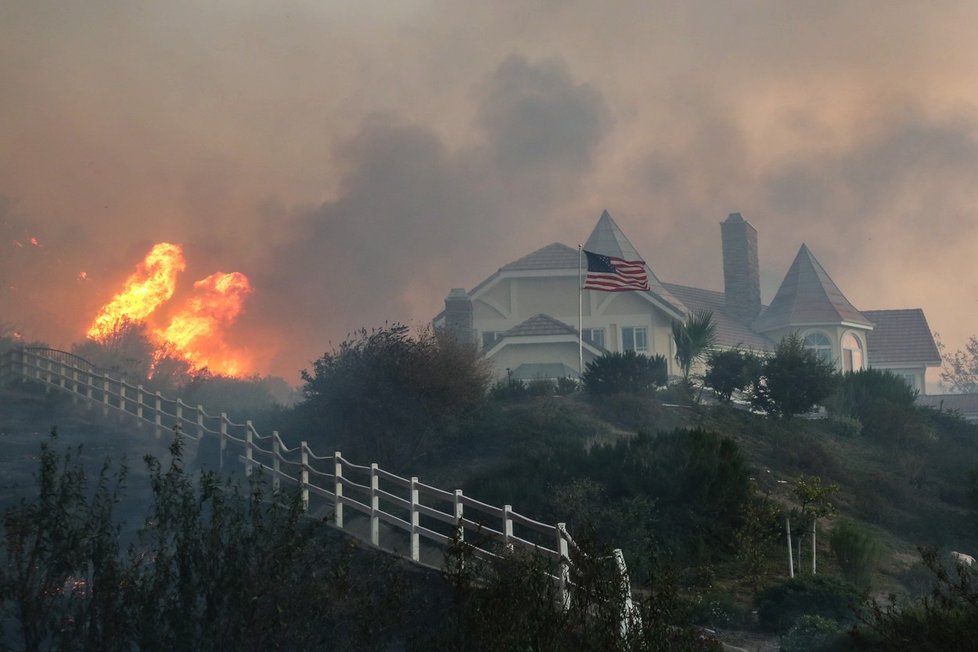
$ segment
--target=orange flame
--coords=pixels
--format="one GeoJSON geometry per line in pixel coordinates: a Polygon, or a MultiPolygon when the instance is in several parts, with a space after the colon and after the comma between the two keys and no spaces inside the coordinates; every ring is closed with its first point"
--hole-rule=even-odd
{"type": "MultiPolygon", "coordinates": [[[[194,293],[172,317],[166,327],[150,327],[146,332],[157,349],[154,365],[168,355],[185,361],[194,372],[204,369],[223,375],[240,375],[250,367],[250,360],[243,354],[230,350],[223,340],[223,334],[239,315],[245,300],[252,290],[247,277],[239,272],[226,273],[218,272],[194,283],[194,293]]],[[[175,292],[177,277],[186,267],[182,249],[179,245],[161,243],[154,246],[127,281],[123,290],[103,307],[87,332],[88,338],[103,341],[129,323],[144,323],[151,320],[158,308],[171,299],[175,292]]],[[[87,272],[80,272],[78,279],[87,280],[87,272]]]]}
{"type": "Polygon", "coordinates": [[[104,339],[126,320],[142,322],[162,304],[171,298],[175,290],[177,275],[186,268],[181,246],[168,243],[160,243],[155,245],[134,273],[127,279],[124,289],[102,308],[87,332],[88,337],[98,340],[104,339]]]}
{"type": "Polygon", "coordinates": [[[230,351],[221,338],[226,327],[233,323],[241,311],[245,298],[253,291],[246,276],[238,272],[226,273],[217,272],[193,284],[196,293],[172,319],[166,328],[156,330],[154,334],[158,340],[169,344],[189,362],[194,369],[207,368],[211,371],[226,375],[239,375],[248,363],[241,354],[230,351]]]}

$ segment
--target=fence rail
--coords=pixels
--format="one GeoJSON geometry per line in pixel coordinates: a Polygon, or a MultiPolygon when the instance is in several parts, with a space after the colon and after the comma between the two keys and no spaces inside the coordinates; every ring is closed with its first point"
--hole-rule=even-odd
{"type": "MultiPolygon", "coordinates": [[[[502,550],[520,549],[543,555],[557,564],[556,579],[566,602],[571,548],[575,547],[564,523],[546,524],[513,511],[512,505],[494,506],[465,495],[462,490],[448,491],[422,483],[417,477],[404,478],[372,464],[355,465],[337,451],[329,455],[316,455],[305,441],[289,449],[276,430],[262,436],[249,420],[235,423],[226,413],[210,414],[200,405],[193,405],[114,377],[84,360],[66,352],[36,347],[24,347],[0,353],[0,385],[17,381],[40,382],[46,390],[57,389],[102,410],[104,415],[115,413],[134,418],[139,425],[149,424],[158,438],[166,430],[180,429],[187,437],[198,441],[211,436],[219,441],[218,471],[231,473],[230,460],[236,462],[247,476],[259,469],[270,477],[275,490],[285,484],[299,487],[306,511],[317,516],[331,516],[331,524],[356,538],[428,566],[440,566],[443,548],[460,536],[476,556],[492,559],[502,550]],[[421,540],[431,543],[423,550],[421,540]]],[[[614,554],[623,588],[630,591],[622,553],[617,549],[614,554]]]]}

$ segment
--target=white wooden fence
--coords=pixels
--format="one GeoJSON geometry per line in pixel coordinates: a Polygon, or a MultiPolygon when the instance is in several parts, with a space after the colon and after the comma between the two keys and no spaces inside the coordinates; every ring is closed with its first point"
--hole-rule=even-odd
{"type": "MultiPolygon", "coordinates": [[[[195,441],[214,436],[219,443],[218,471],[243,470],[247,475],[259,468],[270,477],[274,489],[284,482],[299,487],[308,513],[331,518],[332,525],[357,538],[427,566],[441,567],[444,548],[456,537],[461,537],[477,557],[492,558],[502,550],[522,549],[551,559],[557,569],[556,579],[566,602],[571,547],[577,548],[563,523],[546,524],[515,512],[510,505],[496,507],[462,494],[462,490],[446,491],[420,482],[417,477],[405,478],[380,468],[377,464],[359,465],[346,460],[340,452],[317,456],[304,440],[296,447],[288,448],[277,431],[261,436],[250,421],[233,422],[226,413],[210,414],[200,405],[194,406],[112,376],[84,360],[66,352],[29,346],[0,353],[0,385],[17,380],[38,382],[48,389],[55,388],[104,411],[134,418],[139,426],[151,425],[157,437],[176,428],[195,441]]],[[[626,600],[628,618],[633,618],[628,577],[620,549],[613,554],[626,600]]]]}

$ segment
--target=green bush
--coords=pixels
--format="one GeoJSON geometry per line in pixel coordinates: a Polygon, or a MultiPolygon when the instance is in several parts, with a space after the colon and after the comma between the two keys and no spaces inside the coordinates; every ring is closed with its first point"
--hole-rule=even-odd
{"type": "Polygon", "coordinates": [[[535,379],[529,381],[526,385],[526,391],[528,396],[533,397],[552,396],[555,391],[555,383],[548,379],[535,379]]]}
{"type": "Polygon", "coordinates": [[[578,391],[580,384],[576,379],[568,376],[557,378],[556,391],[557,395],[564,396],[570,395],[578,391]]]}
{"type": "Polygon", "coordinates": [[[836,621],[815,615],[806,615],[799,618],[784,637],[781,648],[783,652],[826,652],[834,650],[844,649],[848,642],[848,636],[846,630],[836,621]]]}
{"type": "Polygon", "coordinates": [[[910,387],[905,380],[889,371],[874,369],[866,369],[847,373],[841,376],[836,390],[829,403],[831,411],[838,414],[856,418],[864,422],[874,414],[873,405],[880,402],[889,405],[908,409],[914,405],[918,392],[910,387]]]}
{"type": "Polygon", "coordinates": [[[707,371],[704,377],[704,381],[722,401],[729,402],[734,391],[742,391],[758,382],[762,370],[763,362],[758,356],[751,352],[737,348],[709,352],[707,359],[707,371]]]}
{"type": "Polygon", "coordinates": [[[787,632],[803,615],[816,615],[841,623],[853,622],[857,615],[855,610],[861,602],[861,596],[858,590],[850,584],[840,579],[822,575],[806,575],[787,580],[780,584],[769,587],[758,595],[757,602],[759,622],[765,627],[774,631],[787,632]]]}
{"type": "Polygon", "coordinates": [[[880,558],[882,551],[882,547],[878,540],[866,530],[860,528],[852,522],[843,520],[836,525],[830,536],[830,546],[832,553],[848,581],[855,585],[865,587],[869,585],[874,565],[880,558]]]}
{"type": "Polygon", "coordinates": [[[765,360],[762,371],[763,380],[755,389],[752,401],[755,406],[771,414],[786,418],[811,411],[833,393],[838,377],[833,364],[821,358],[812,350],[805,347],[802,340],[794,333],[781,340],[773,356],[765,360]]]}
{"type": "Polygon", "coordinates": [[[863,423],[857,418],[841,415],[833,414],[826,422],[830,429],[837,435],[848,438],[854,438],[860,436],[863,431],[863,423]]]}
{"type": "Polygon", "coordinates": [[[657,386],[666,385],[668,364],[666,358],[659,354],[649,357],[634,351],[626,351],[606,354],[589,362],[582,377],[585,391],[592,395],[604,395],[620,393],[647,393],[657,386]]]}

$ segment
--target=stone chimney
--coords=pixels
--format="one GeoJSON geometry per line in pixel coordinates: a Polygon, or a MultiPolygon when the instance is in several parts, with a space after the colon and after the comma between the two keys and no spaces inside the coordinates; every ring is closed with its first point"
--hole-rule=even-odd
{"type": "Polygon", "coordinates": [[[445,300],[445,331],[455,337],[458,342],[464,344],[474,344],[473,315],[473,305],[470,297],[463,288],[452,288],[445,300]]]}
{"type": "Polygon", "coordinates": [[[757,230],[738,213],[731,213],[721,225],[725,299],[727,313],[748,324],[752,322],[760,312],[761,306],[757,237],[757,230]]]}

